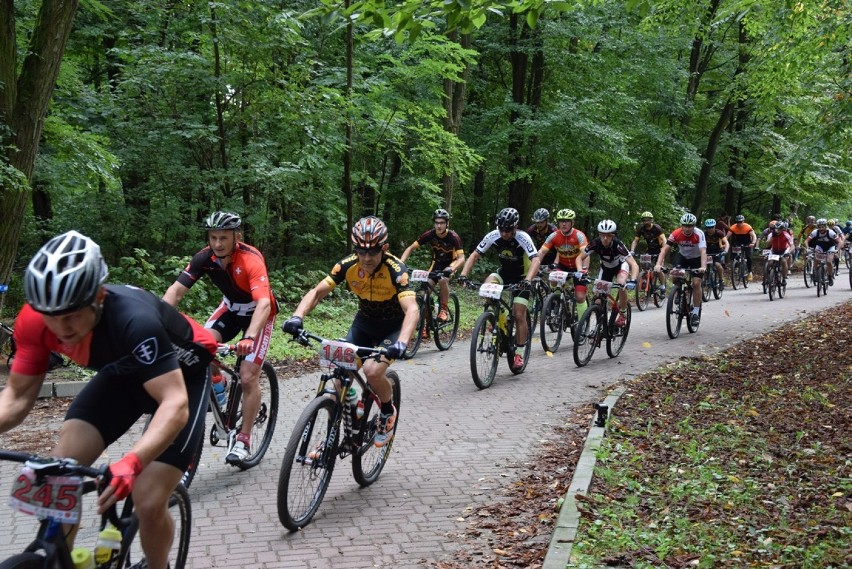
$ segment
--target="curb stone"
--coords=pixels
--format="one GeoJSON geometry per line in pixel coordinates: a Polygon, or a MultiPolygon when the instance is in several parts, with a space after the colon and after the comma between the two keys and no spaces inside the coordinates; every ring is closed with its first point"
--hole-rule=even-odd
{"type": "MultiPolygon", "coordinates": [[[[542,565],[542,569],[564,569],[568,567],[580,520],[580,513],[577,507],[576,495],[580,494],[587,495],[590,486],[596,461],[596,457],[605,433],[605,427],[596,426],[594,418],[591,426],[569,487],[563,497],[563,501],[546,555],[542,565]]],[[[618,387],[601,403],[609,408],[608,418],[620,397],[625,392],[625,387],[618,387]]]]}

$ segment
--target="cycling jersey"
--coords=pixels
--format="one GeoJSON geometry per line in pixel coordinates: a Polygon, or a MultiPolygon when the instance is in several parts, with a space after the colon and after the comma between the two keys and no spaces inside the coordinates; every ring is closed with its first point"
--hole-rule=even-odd
{"type": "Polygon", "coordinates": [[[561,230],[551,234],[546,240],[543,246],[548,251],[555,250],[557,254],[557,262],[560,269],[568,271],[576,271],[576,258],[580,252],[589,242],[587,236],[581,231],[573,228],[566,236],[561,230]]]}
{"type": "Polygon", "coordinates": [[[807,246],[826,252],[833,251],[839,242],[839,236],[832,230],[828,229],[821,232],[821,231],[817,229],[810,234],[807,241],[807,246]]]}
{"type": "Polygon", "coordinates": [[[643,223],[639,225],[636,231],[636,237],[640,239],[645,239],[647,246],[647,253],[652,254],[658,254],[661,250],[661,246],[659,243],[659,236],[664,234],[662,227],[656,223],[652,224],[650,228],[643,223]]]}
{"type": "Polygon", "coordinates": [[[499,230],[495,229],[488,233],[477,246],[475,250],[480,256],[485,254],[493,246],[496,250],[501,267],[498,272],[504,283],[509,284],[515,284],[524,279],[529,268],[530,261],[537,256],[537,250],[531,237],[525,231],[517,230],[512,238],[508,240],[502,238],[499,230]]]}
{"type": "Polygon", "coordinates": [[[706,249],[707,254],[717,254],[723,252],[722,241],[725,237],[725,233],[719,229],[716,228],[709,230],[705,233],[706,249]]]}
{"type": "Polygon", "coordinates": [[[794,239],[792,234],[785,230],[778,233],[773,233],[769,239],[768,246],[771,250],[773,254],[782,254],[794,248],[794,239]]]}
{"type": "Polygon", "coordinates": [[[816,224],[809,224],[804,226],[801,230],[799,234],[799,240],[803,239],[809,236],[813,231],[817,229],[816,224]]]}
{"type": "Polygon", "coordinates": [[[419,246],[427,245],[431,245],[432,249],[432,264],[429,271],[439,271],[450,265],[455,258],[463,253],[462,241],[458,234],[452,230],[447,230],[445,235],[441,237],[434,228],[425,232],[416,239],[419,246]]]}
{"type": "Polygon", "coordinates": [[[325,282],[333,289],[345,281],[349,288],[359,298],[359,310],[357,315],[376,320],[388,320],[399,319],[400,326],[405,314],[398,299],[415,296],[415,292],[409,287],[409,277],[406,265],[396,257],[384,252],[381,263],[372,274],[367,274],[358,262],[358,256],[354,254],[343,259],[335,265],[329,275],[325,277],[325,282]]]}
{"type": "Polygon", "coordinates": [[[668,238],[667,243],[670,247],[676,245],[678,246],[678,251],[681,256],[686,259],[691,259],[700,258],[701,250],[707,248],[707,245],[704,233],[696,227],[693,231],[691,235],[686,235],[681,228],[675,229],[668,238]]]}
{"type": "Polygon", "coordinates": [[[616,237],[614,237],[609,247],[605,247],[599,236],[588,244],[584,250],[586,254],[595,253],[600,257],[601,268],[611,269],[620,267],[631,254],[625,244],[616,237]]]}
{"type": "Polygon", "coordinates": [[[270,286],[265,261],[261,253],[256,248],[239,241],[228,265],[224,269],[209,245],[195,255],[177,279],[179,283],[188,288],[192,287],[203,275],[207,274],[224,295],[223,302],[231,312],[244,316],[253,314],[258,300],[265,297],[269,298],[271,305],[270,317],[274,317],[278,312],[278,305],[270,286]]]}
{"type": "Polygon", "coordinates": [[[534,223],[527,228],[526,231],[533,240],[537,248],[540,249],[541,247],[554,232],[557,232],[557,226],[547,223],[544,230],[540,231],[539,232],[537,224],[534,223]]]}
{"type": "Polygon", "coordinates": [[[738,245],[749,245],[751,242],[750,232],[753,232],[753,227],[746,223],[735,223],[729,227],[732,243],[738,245]]]}

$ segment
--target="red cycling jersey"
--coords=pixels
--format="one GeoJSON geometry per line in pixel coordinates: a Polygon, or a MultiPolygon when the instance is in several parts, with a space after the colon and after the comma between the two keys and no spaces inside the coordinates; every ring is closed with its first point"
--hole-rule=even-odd
{"type": "Polygon", "coordinates": [[[564,234],[559,230],[549,235],[542,247],[548,251],[553,250],[557,251],[559,266],[570,271],[576,271],[576,259],[580,252],[589,242],[586,236],[582,231],[572,228],[568,235],[564,234]]]}

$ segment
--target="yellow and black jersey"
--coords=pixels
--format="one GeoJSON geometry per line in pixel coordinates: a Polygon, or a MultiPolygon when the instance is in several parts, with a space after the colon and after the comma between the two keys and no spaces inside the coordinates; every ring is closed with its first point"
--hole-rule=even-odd
{"type": "Polygon", "coordinates": [[[365,317],[380,320],[401,319],[405,316],[398,299],[416,295],[409,285],[409,277],[406,265],[395,256],[385,253],[381,263],[374,273],[369,274],[359,265],[357,254],[350,255],[337,263],[324,281],[332,288],[346,281],[351,291],[359,298],[359,313],[365,317]]]}

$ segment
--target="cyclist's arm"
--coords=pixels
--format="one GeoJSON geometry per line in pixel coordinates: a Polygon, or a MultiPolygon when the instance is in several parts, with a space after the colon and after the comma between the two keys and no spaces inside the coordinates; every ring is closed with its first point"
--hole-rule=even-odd
{"type": "Polygon", "coordinates": [[[729,243],[727,239],[727,237],[722,237],[720,241],[720,245],[724,253],[728,253],[729,251],[729,243]]]}
{"type": "Polygon", "coordinates": [[[303,297],[293,314],[304,319],[316,306],[319,302],[329,294],[333,290],[333,286],[329,284],[328,280],[324,279],[306,294],[303,297]]]}
{"type": "Polygon", "coordinates": [[[413,243],[406,248],[400,257],[401,262],[405,262],[408,257],[413,253],[413,251],[419,247],[419,243],[416,239],[413,243]]]}
{"type": "Polygon", "coordinates": [[[753,247],[757,244],[757,237],[753,229],[749,232],[750,242],[750,246],[753,247]]]}
{"type": "Polygon", "coordinates": [[[461,271],[461,276],[468,277],[470,272],[480,257],[480,254],[475,250],[473,250],[465,262],[463,267],[461,271]]]}
{"type": "Polygon", "coordinates": [[[415,295],[399,296],[399,302],[405,314],[399,335],[398,340],[406,344],[409,342],[415,332],[419,318],[419,310],[415,295]]]}
{"type": "Polygon", "coordinates": [[[256,300],[256,306],[249,324],[244,333],[244,337],[254,339],[259,339],[268,320],[272,311],[271,302],[268,297],[263,297],[256,300]]]}
{"type": "Polygon", "coordinates": [[[532,281],[538,274],[541,264],[542,256],[539,254],[531,260],[530,266],[525,278],[528,281],[532,281]]]}
{"type": "Polygon", "coordinates": [[[655,266],[662,268],[663,264],[670,249],[670,246],[667,241],[662,247],[657,259],[655,266]]]}
{"type": "Polygon", "coordinates": [[[589,263],[584,263],[585,260],[589,258],[589,254],[584,251],[586,250],[581,250],[577,256],[575,260],[575,265],[577,270],[584,271],[588,271],[589,267],[589,263]]]}
{"type": "Polygon", "coordinates": [[[27,375],[12,371],[9,375],[4,388],[0,393],[0,433],[4,433],[21,424],[33,407],[38,397],[42,385],[47,374],[27,375]]]}
{"type": "Polygon", "coordinates": [[[658,237],[658,242],[661,247],[664,246],[667,239],[667,237],[664,232],[663,233],[662,231],[658,237]]]}
{"type": "Polygon", "coordinates": [[[178,305],[186,294],[190,289],[184,285],[177,281],[175,281],[166,291],[162,298],[165,302],[174,307],[178,305]]]}
{"type": "Polygon", "coordinates": [[[629,248],[630,252],[635,252],[637,246],[640,239],[638,235],[633,239],[629,248]]]}
{"type": "Polygon", "coordinates": [[[634,281],[638,278],[639,266],[634,257],[631,255],[626,258],[628,264],[630,269],[630,274],[629,278],[634,281]]]}
{"type": "Polygon", "coordinates": [[[466,258],[464,251],[461,249],[459,249],[454,252],[454,256],[453,260],[450,264],[449,267],[455,272],[459,270],[459,268],[463,266],[466,258]]]}

